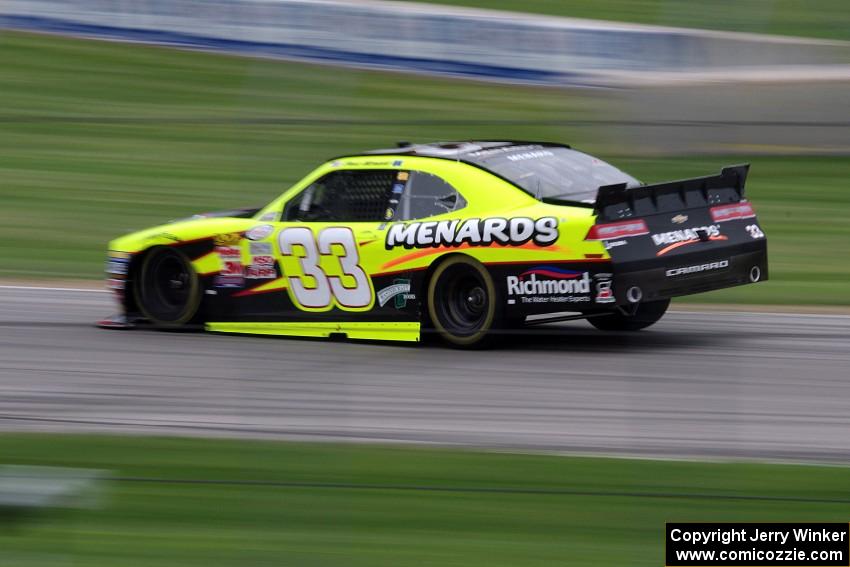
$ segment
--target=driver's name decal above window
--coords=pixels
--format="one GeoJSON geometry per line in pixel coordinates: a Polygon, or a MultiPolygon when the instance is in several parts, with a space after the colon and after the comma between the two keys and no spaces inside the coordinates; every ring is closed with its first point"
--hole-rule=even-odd
{"type": "Polygon", "coordinates": [[[553,244],[559,238],[558,221],[555,217],[543,217],[535,220],[527,217],[503,218],[495,217],[482,219],[451,220],[399,223],[391,225],[387,232],[385,246],[388,250],[397,247],[411,248],[450,247],[466,244],[474,246],[485,246],[493,244],[507,246],[520,246],[532,241],[537,245],[543,247],[553,244]]]}

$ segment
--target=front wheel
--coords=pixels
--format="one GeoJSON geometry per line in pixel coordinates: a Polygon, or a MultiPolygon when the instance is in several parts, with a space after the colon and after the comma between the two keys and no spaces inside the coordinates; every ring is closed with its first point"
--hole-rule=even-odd
{"type": "Polygon", "coordinates": [[[141,312],[155,327],[167,329],[177,329],[196,320],[201,305],[201,286],[198,276],[187,257],[179,251],[167,247],[150,251],[143,260],[135,286],[136,302],[141,312]]]}
{"type": "Polygon", "coordinates": [[[670,299],[655,301],[639,304],[634,314],[630,315],[625,315],[619,312],[609,314],[600,316],[589,317],[588,320],[595,328],[605,331],[635,331],[643,329],[652,325],[661,319],[666,312],[670,304],[670,299]]]}
{"type": "Polygon", "coordinates": [[[427,301],[430,320],[442,338],[452,346],[466,348],[480,348],[487,345],[492,338],[491,332],[501,319],[502,307],[498,302],[496,290],[491,276],[483,265],[471,258],[464,256],[453,256],[444,261],[437,267],[429,281],[427,301]]]}

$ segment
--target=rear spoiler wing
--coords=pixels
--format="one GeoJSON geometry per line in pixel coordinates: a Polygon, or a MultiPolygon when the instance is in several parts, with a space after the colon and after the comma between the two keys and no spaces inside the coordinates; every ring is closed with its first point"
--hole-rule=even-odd
{"type": "Polygon", "coordinates": [[[744,198],[744,188],[750,164],[743,164],[724,167],[718,175],[706,176],[642,186],[629,189],[625,183],[599,187],[594,209],[599,221],[609,221],[685,210],[738,202],[744,198]]]}

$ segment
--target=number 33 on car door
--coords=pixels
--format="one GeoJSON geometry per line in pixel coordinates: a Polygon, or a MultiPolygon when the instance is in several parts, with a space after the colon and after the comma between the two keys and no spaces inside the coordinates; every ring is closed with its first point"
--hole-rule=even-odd
{"type": "Polygon", "coordinates": [[[358,248],[352,230],[344,227],[330,227],[321,229],[316,236],[311,229],[304,227],[293,227],[280,230],[278,241],[282,271],[288,282],[288,291],[294,306],[305,311],[327,311],[335,307],[348,311],[366,311],[372,308],[375,296],[371,280],[361,266],[358,248]]]}

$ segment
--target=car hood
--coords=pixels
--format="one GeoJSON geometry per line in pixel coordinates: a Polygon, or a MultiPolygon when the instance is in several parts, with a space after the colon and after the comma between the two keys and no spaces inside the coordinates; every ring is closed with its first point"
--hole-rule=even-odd
{"type": "Polygon", "coordinates": [[[262,208],[253,207],[249,208],[241,208],[222,211],[199,213],[186,218],[170,221],[171,223],[192,220],[196,220],[206,218],[253,218],[262,208]]]}
{"type": "Polygon", "coordinates": [[[113,240],[109,243],[109,250],[133,253],[158,245],[172,245],[211,238],[219,234],[238,232],[243,232],[255,226],[268,223],[260,222],[252,218],[239,218],[231,216],[212,216],[208,215],[199,216],[173,222],[130,233],[113,240]]]}

